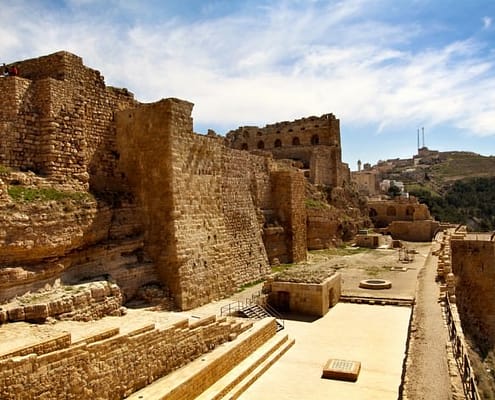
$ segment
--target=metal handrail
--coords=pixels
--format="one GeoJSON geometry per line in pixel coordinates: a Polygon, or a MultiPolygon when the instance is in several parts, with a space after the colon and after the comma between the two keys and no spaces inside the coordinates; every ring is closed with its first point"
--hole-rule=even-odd
{"type": "Polygon", "coordinates": [[[231,315],[240,311],[245,307],[254,305],[258,305],[266,310],[266,312],[276,318],[282,327],[285,327],[285,323],[282,315],[274,308],[268,304],[263,305],[259,304],[259,300],[261,296],[261,291],[252,294],[251,298],[246,298],[242,301],[238,301],[230,303],[221,307],[220,310],[220,316],[226,316],[231,315]]]}
{"type": "Polygon", "coordinates": [[[480,400],[481,398],[476,385],[476,381],[470,361],[462,339],[458,332],[459,330],[454,319],[448,294],[446,294],[447,314],[446,312],[448,330],[449,332],[449,338],[452,343],[454,357],[458,366],[462,380],[465,394],[469,400],[480,400]]]}

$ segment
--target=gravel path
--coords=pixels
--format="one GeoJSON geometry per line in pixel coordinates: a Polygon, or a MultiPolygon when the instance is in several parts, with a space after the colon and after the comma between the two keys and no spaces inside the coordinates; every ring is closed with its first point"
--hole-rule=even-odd
{"type": "Polygon", "coordinates": [[[451,383],[448,368],[446,345],[448,338],[447,330],[444,324],[441,307],[438,301],[439,293],[439,287],[435,281],[436,271],[436,257],[429,255],[418,278],[418,291],[416,300],[415,319],[411,328],[411,339],[409,351],[410,362],[406,372],[407,383],[405,387],[408,400],[449,400],[453,398],[451,390],[451,383]]]}

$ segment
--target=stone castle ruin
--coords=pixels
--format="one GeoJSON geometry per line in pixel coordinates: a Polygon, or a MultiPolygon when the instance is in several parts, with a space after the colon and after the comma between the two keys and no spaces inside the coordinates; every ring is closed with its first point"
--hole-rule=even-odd
{"type": "Polygon", "coordinates": [[[323,185],[341,186],[350,181],[350,172],[347,164],[343,163],[341,159],[340,126],[339,120],[332,114],[326,114],[319,117],[313,117],[304,118],[290,122],[281,122],[261,128],[251,126],[241,127],[226,134],[228,143],[232,148],[251,151],[253,150],[268,151],[277,159],[291,159],[299,162],[299,166],[306,171],[310,181],[314,184],[323,185]]]}
{"type": "Polygon", "coordinates": [[[0,213],[0,302],[60,281],[71,283],[99,277],[111,277],[122,291],[122,298],[129,301],[143,286],[159,283],[179,309],[189,309],[228,295],[244,284],[262,279],[269,273],[271,262],[295,262],[305,260],[307,248],[323,248],[339,242],[344,231],[355,231],[366,221],[358,207],[346,207],[350,191],[340,188],[349,182],[349,169],[341,160],[339,121],[331,114],[271,125],[264,128],[244,127],[230,133],[224,138],[213,134],[200,135],[193,132],[192,103],[177,99],[166,99],[150,104],[141,104],[126,90],[106,86],[99,72],[84,66],[81,58],[68,52],[59,52],[47,56],[18,62],[19,75],[0,79],[2,106],[0,110],[0,213]],[[307,189],[311,183],[330,187],[333,200],[342,207],[307,208],[307,189]],[[69,200],[38,203],[12,201],[13,189],[41,193],[49,189],[68,196],[69,200]],[[355,222],[349,223],[349,212],[355,222]]]}

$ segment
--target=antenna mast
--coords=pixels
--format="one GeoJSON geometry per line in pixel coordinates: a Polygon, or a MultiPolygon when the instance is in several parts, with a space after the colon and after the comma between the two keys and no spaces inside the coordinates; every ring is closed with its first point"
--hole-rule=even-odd
{"type": "Polygon", "coordinates": [[[424,134],[424,127],[422,127],[422,145],[423,149],[425,147],[424,134]]]}

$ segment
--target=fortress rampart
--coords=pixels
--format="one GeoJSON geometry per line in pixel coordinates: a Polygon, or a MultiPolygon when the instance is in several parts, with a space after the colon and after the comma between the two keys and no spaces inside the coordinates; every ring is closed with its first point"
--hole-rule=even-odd
{"type": "Polygon", "coordinates": [[[0,111],[0,130],[2,137],[0,144],[0,163],[5,166],[29,170],[54,179],[65,180],[72,176],[84,186],[91,185],[93,191],[115,190],[121,183],[116,170],[114,111],[138,104],[127,90],[120,90],[105,86],[103,78],[99,72],[83,65],[81,57],[63,51],[46,56],[17,63],[21,76],[0,79],[0,91],[2,95],[0,111]]]}
{"type": "Polygon", "coordinates": [[[450,241],[452,270],[456,278],[455,283],[455,291],[459,313],[463,324],[463,329],[471,335],[483,352],[487,352],[495,348],[495,293],[493,289],[495,285],[495,242],[492,235],[484,233],[469,233],[469,234],[453,236],[450,241]]]}
{"type": "Polygon", "coordinates": [[[300,168],[308,170],[310,181],[315,184],[338,186],[350,181],[350,173],[346,165],[341,161],[340,126],[339,120],[332,114],[325,114],[320,117],[313,116],[292,121],[281,122],[260,128],[255,126],[244,126],[227,133],[226,138],[227,145],[236,149],[251,151],[264,151],[269,152],[277,159],[292,159],[300,162],[300,168]]]}

